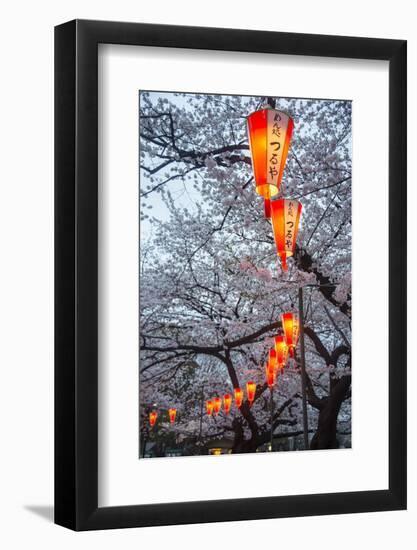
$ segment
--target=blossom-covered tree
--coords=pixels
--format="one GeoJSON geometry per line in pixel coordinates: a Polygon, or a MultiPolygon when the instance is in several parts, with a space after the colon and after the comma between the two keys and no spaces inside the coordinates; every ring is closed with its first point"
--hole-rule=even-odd
{"type": "MultiPolygon", "coordinates": [[[[288,272],[282,272],[277,256],[270,221],[263,216],[263,200],[255,193],[246,127],[246,116],[265,102],[265,98],[257,97],[141,92],[140,97],[140,191],[141,213],[140,286],[140,397],[142,423],[146,424],[146,412],[153,403],[162,409],[175,405],[178,409],[178,423],[168,428],[182,440],[194,440],[197,446],[213,436],[233,438],[233,452],[252,452],[269,440],[271,428],[270,412],[264,365],[275,334],[281,330],[280,315],[287,310],[296,310],[298,287],[304,287],[305,332],[309,429],[312,449],[339,447],[337,434],[350,432],[351,396],[351,102],[345,101],[274,98],[277,108],[291,113],[295,126],[281,190],[283,196],[300,200],[304,206],[294,257],[290,259],[288,272]],[[228,416],[222,413],[215,419],[205,416],[202,406],[204,400],[244,387],[250,378],[258,384],[252,407],[245,400],[239,412],[234,406],[228,416]]],[[[275,439],[302,433],[301,381],[297,361],[289,360],[283,375],[279,376],[274,392],[273,430],[275,439]]],[[[168,429],[167,420],[160,425],[168,429]]]]}

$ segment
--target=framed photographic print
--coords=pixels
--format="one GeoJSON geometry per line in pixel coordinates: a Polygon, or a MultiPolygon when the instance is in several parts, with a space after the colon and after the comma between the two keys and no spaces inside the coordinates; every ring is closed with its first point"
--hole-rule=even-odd
{"type": "Polygon", "coordinates": [[[56,280],[55,443],[55,522],[75,530],[83,530],[392,510],[406,508],[406,41],[77,20],[55,27],[56,280]]]}

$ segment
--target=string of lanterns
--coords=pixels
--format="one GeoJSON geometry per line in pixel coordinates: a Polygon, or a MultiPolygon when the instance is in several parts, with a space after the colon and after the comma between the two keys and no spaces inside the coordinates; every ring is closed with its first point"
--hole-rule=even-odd
{"type": "MultiPolygon", "coordinates": [[[[299,333],[299,322],[297,314],[290,312],[282,313],[281,319],[284,335],[275,335],[274,342],[274,347],[269,350],[268,357],[265,367],[266,378],[266,382],[269,388],[273,388],[277,380],[278,376],[283,374],[287,362],[288,356],[294,357],[294,351],[298,341],[299,333]]],[[[230,393],[224,394],[223,399],[217,396],[206,401],[206,412],[208,416],[218,415],[222,408],[222,401],[225,414],[228,415],[232,406],[233,398],[230,393]]],[[[247,400],[251,406],[255,398],[257,384],[251,380],[246,383],[246,392],[247,400]]],[[[234,402],[237,409],[241,408],[244,398],[244,390],[240,388],[234,388],[234,402]]],[[[155,426],[158,417],[158,413],[155,409],[149,413],[149,423],[151,427],[155,426]]],[[[177,408],[169,408],[168,412],[170,423],[174,424],[176,420],[177,408]]]]}
{"type": "MultiPolygon", "coordinates": [[[[282,314],[281,319],[284,335],[275,335],[275,339],[274,347],[269,350],[268,357],[265,367],[266,379],[268,387],[272,388],[275,384],[279,375],[282,375],[287,362],[288,356],[294,357],[294,351],[298,341],[299,331],[299,323],[297,314],[287,312],[282,314]]],[[[228,415],[232,407],[233,397],[229,392],[223,395],[223,399],[217,396],[206,401],[206,412],[208,416],[218,415],[222,408],[222,403],[226,415],[228,415]]],[[[251,380],[246,383],[246,392],[247,400],[251,406],[255,398],[257,384],[251,380]]],[[[244,398],[244,390],[240,388],[234,388],[234,402],[237,409],[241,408],[244,398]]],[[[158,417],[158,413],[155,409],[149,413],[149,423],[151,427],[155,426],[158,417]]],[[[174,424],[176,420],[177,408],[169,408],[168,412],[170,423],[174,424]]]]}
{"type": "MultiPolygon", "coordinates": [[[[249,141],[256,192],[263,198],[265,217],[271,220],[277,255],[280,259],[282,270],[287,271],[287,259],[294,254],[302,208],[300,201],[279,197],[282,180],[295,122],[288,113],[267,106],[250,114],[247,118],[249,141]]],[[[299,335],[299,316],[292,312],[286,312],[281,315],[282,333],[274,337],[274,346],[269,350],[265,368],[266,383],[271,391],[271,404],[272,402],[272,391],[278,377],[283,374],[289,356],[294,358],[299,335]]],[[[217,396],[206,401],[206,414],[210,417],[219,415],[223,405],[224,411],[227,416],[231,410],[233,399],[237,410],[241,408],[244,398],[244,390],[238,387],[233,389],[233,396],[229,393],[224,394],[223,399],[217,396]]],[[[254,401],[257,387],[255,382],[251,380],[246,383],[246,396],[250,407],[254,401]]],[[[149,423],[151,427],[155,426],[158,414],[154,409],[149,414],[149,423]]],[[[170,424],[175,422],[177,409],[168,409],[170,424]]],[[[271,446],[272,444],[272,407],[271,409],[271,446]]]]}
{"type": "MultiPolygon", "coordinates": [[[[215,397],[210,399],[206,401],[206,412],[208,416],[213,416],[213,412],[216,416],[221,412],[222,399],[219,397],[215,397]]],[[[256,383],[252,381],[248,381],[246,385],[246,389],[247,399],[250,404],[253,402],[256,391],[256,383]]],[[[240,408],[243,402],[244,395],[244,391],[240,388],[234,388],[234,398],[237,409],[241,409],[240,408]]],[[[231,394],[228,393],[223,396],[223,402],[224,412],[228,415],[231,409],[233,399],[231,394]]]]}
{"type": "MultiPolygon", "coordinates": [[[[266,381],[269,388],[273,388],[279,375],[282,375],[286,366],[288,357],[294,357],[299,335],[299,322],[297,314],[290,312],[282,313],[281,320],[284,334],[276,335],[274,339],[274,347],[269,350],[268,357],[265,367],[266,381]]],[[[206,401],[206,412],[208,416],[218,415],[221,410],[221,405],[222,401],[220,397],[216,397],[206,401]]],[[[254,400],[256,392],[256,383],[252,381],[248,381],[246,385],[246,394],[250,407],[254,400]]],[[[245,394],[241,388],[234,388],[235,406],[240,409],[245,394]]],[[[224,409],[227,416],[231,410],[232,398],[231,394],[225,394],[223,398],[224,409]]]]}
{"type": "MultiPolygon", "coordinates": [[[[158,412],[155,410],[153,410],[149,412],[149,423],[151,427],[154,427],[156,423],[158,416],[158,412]]],[[[169,408],[168,411],[169,420],[171,424],[175,423],[177,413],[177,409],[175,408],[169,408]]]]}
{"type": "Polygon", "coordinates": [[[265,209],[265,218],[271,218],[277,253],[281,261],[283,271],[287,270],[287,258],[293,255],[295,247],[302,207],[301,203],[295,200],[278,198],[279,193],[294,126],[293,120],[287,113],[272,108],[268,106],[249,115],[247,121],[250,148],[256,192],[263,197],[265,209]]]}
{"type": "MultiPolygon", "coordinates": [[[[294,122],[291,116],[268,105],[261,109],[250,114],[247,118],[247,125],[252,163],[256,191],[264,200],[265,217],[271,219],[273,233],[278,257],[280,258],[282,270],[287,272],[287,258],[293,256],[295,248],[302,208],[300,201],[279,197],[282,179],[293,132],[294,122]]],[[[283,372],[288,356],[294,357],[299,334],[299,320],[297,314],[290,312],[284,312],[281,317],[282,328],[284,335],[275,335],[275,346],[269,350],[268,358],[265,368],[266,382],[271,391],[271,407],[272,405],[272,390],[279,374],[283,372]]]]}

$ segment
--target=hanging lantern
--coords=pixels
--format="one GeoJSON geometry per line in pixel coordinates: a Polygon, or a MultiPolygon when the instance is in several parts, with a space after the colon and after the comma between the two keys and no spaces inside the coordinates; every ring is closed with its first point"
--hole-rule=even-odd
{"type": "Polygon", "coordinates": [[[276,370],[275,365],[273,362],[272,364],[270,360],[267,362],[266,369],[266,374],[267,384],[269,388],[273,388],[275,384],[276,378],[276,370]]]}
{"type": "Polygon", "coordinates": [[[256,383],[252,381],[248,381],[246,385],[247,393],[247,397],[250,404],[251,405],[254,400],[255,396],[256,388],[256,383]]]}
{"type": "Polygon", "coordinates": [[[283,335],[277,335],[275,338],[275,348],[276,352],[278,369],[281,370],[284,368],[287,360],[288,352],[288,347],[286,343],[283,335]]]}
{"type": "Polygon", "coordinates": [[[172,425],[175,422],[177,410],[176,408],[169,408],[168,410],[170,422],[172,425]]]}
{"type": "Polygon", "coordinates": [[[240,408],[243,400],[243,390],[240,388],[235,388],[234,391],[234,395],[235,401],[237,408],[240,408]]]}
{"type": "Polygon", "coordinates": [[[298,341],[299,331],[299,319],[297,314],[291,312],[287,312],[282,314],[282,323],[285,339],[286,344],[288,348],[290,356],[294,358],[294,351],[298,341]]]}
{"type": "Polygon", "coordinates": [[[277,356],[277,354],[275,348],[276,347],[269,349],[268,363],[274,371],[275,373],[278,367],[277,356]]]}
{"type": "Polygon", "coordinates": [[[210,416],[211,416],[213,412],[214,405],[212,400],[208,400],[207,402],[206,400],[206,411],[209,417],[210,416]]]}
{"type": "Polygon", "coordinates": [[[151,411],[149,414],[149,422],[151,427],[153,427],[155,424],[157,419],[158,413],[155,411],[151,411]]]}
{"type": "Polygon", "coordinates": [[[256,192],[264,198],[265,206],[265,217],[271,217],[270,206],[270,199],[278,194],[285,166],[293,129],[293,119],[286,113],[266,106],[266,108],[251,113],[247,118],[249,139],[253,170],[256,187],[256,192]]]}
{"type": "Polygon", "coordinates": [[[222,402],[220,397],[216,397],[214,400],[214,411],[216,415],[218,415],[221,409],[221,404],[222,402]]]}
{"type": "Polygon", "coordinates": [[[224,406],[225,413],[228,414],[230,410],[232,401],[232,396],[229,394],[225,394],[223,398],[224,406]]]}
{"type": "Polygon", "coordinates": [[[295,248],[302,206],[300,202],[290,199],[280,199],[271,202],[271,216],[277,253],[281,260],[283,272],[287,270],[287,258],[293,255],[295,248]]]}

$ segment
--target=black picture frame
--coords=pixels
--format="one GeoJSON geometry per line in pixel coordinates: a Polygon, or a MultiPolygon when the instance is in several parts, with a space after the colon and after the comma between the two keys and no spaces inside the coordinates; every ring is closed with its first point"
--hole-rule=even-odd
{"type": "Polygon", "coordinates": [[[74,20],[55,27],[55,523],[76,530],[86,530],[270,518],[394,510],[406,509],[406,41],[214,28],[205,28],[97,21],[74,20]],[[112,507],[98,507],[98,313],[98,43],[199,49],[381,60],[389,61],[389,202],[389,341],[389,456],[389,488],[385,490],[254,498],[112,507]]]}

